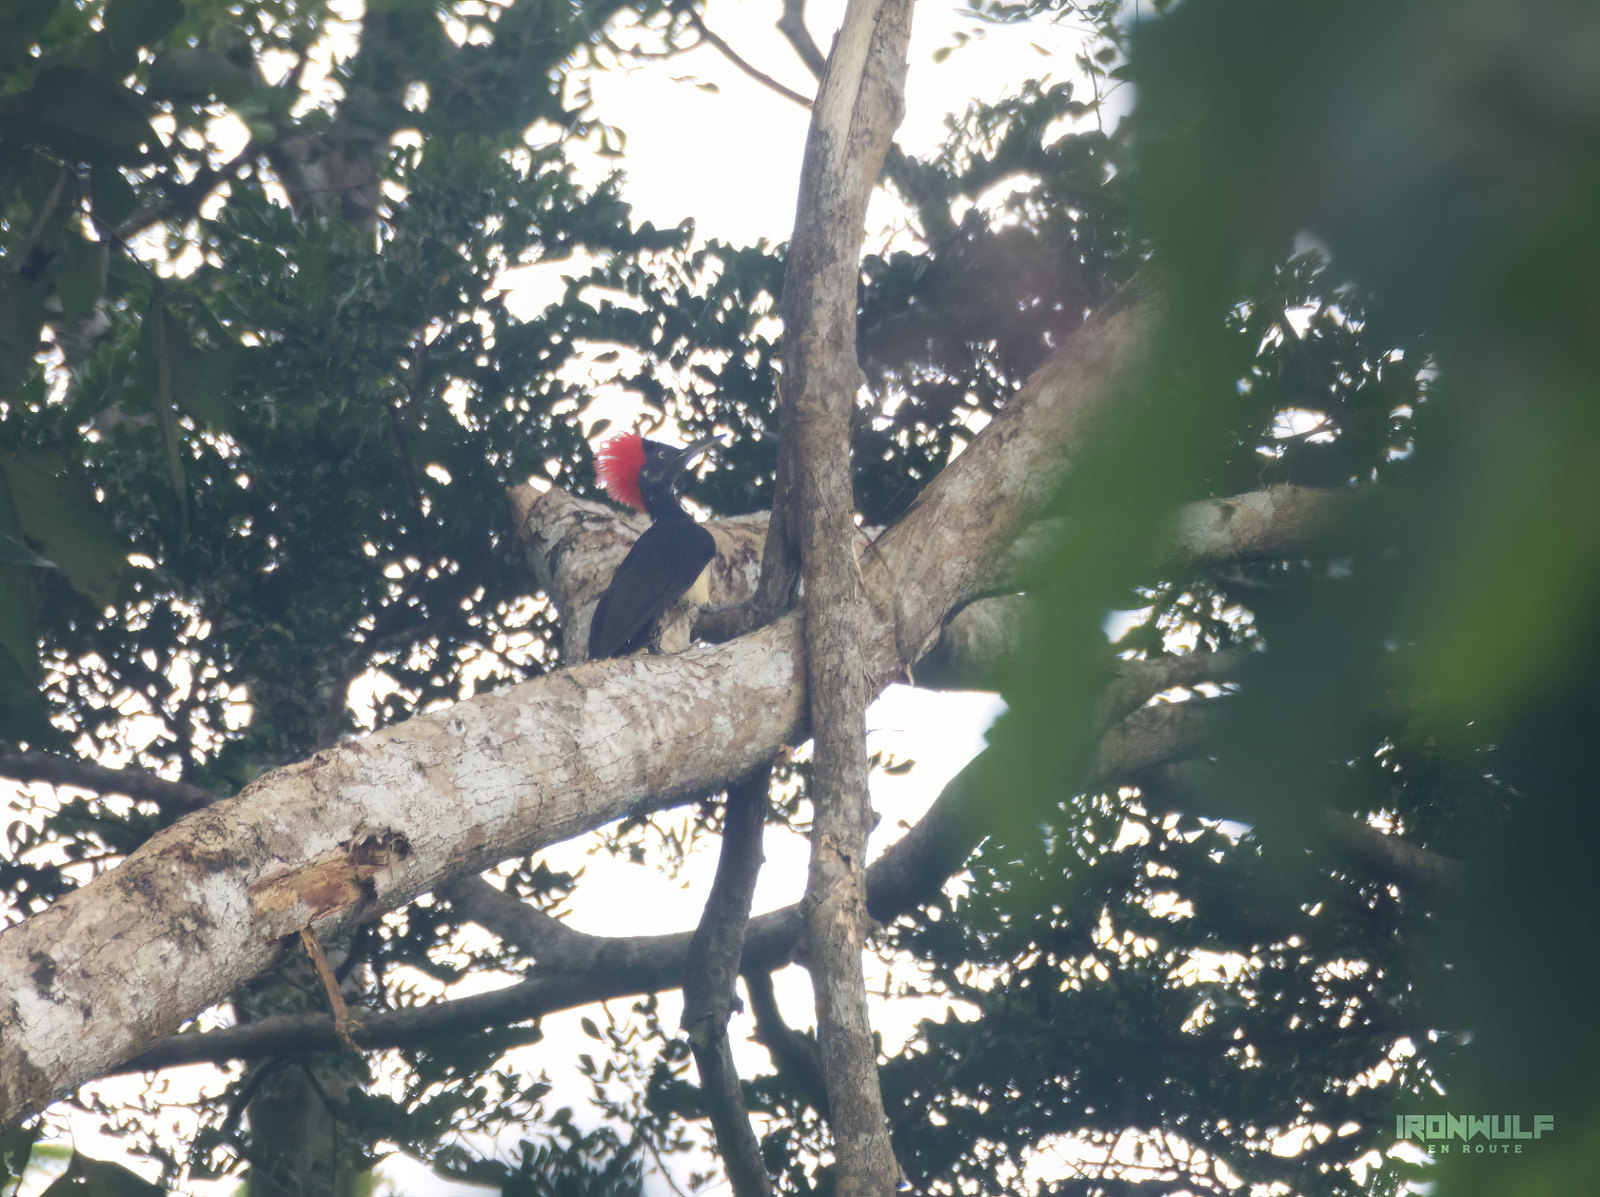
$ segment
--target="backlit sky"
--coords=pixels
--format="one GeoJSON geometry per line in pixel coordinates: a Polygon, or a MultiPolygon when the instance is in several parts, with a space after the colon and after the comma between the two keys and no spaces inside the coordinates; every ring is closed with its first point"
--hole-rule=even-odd
{"type": "MultiPolygon", "coordinates": [[[[623,190],[638,218],[669,226],[692,216],[699,236],[737,244],[788,239],[808,115],[802,107],[751,80],[708,45],[676,57],[569,79],[570,88],[588,82],[598,117],[628,134],[624,159],[590,158],[585,177],[597,181],[619,165],[625,172],[623,190]]],[[[1026,78],[1072,76],[1084,29],[1074,26],[984,27],[961,6],[923,0],[915,14],[907,89],[907,114],[896,141],[911,154],[929,154],[943,141],[947,113],[962,111],[972,99],[997,100],[1026,78]],[[963,34],[970,40],[937,65],[934,51],[954,45],[963,34]]],[[[999,708],[993,695],[933,695],[896,686],[869,712],[869,750],[919,762],[908,775],[874,777],[874,805],[882,817],[874,855],[921,813],[943,785],[982,745],[982,733],[999,708]]],[[[552,869],[587,869],[571,904],[571,926],[602,934],[646,934],[690,929],[697,921],[715,862],[715,844],[707,846],[676,879],[590,851],[590,843],[580,840],[548,854],[552,869]]],[[[775,27],[781,0],[711,0],[705,11],[706,24],[758,68],[802,94],[815,91],[810,76],[775,27]]],[[[517,1052],[517,1067],[526,1074],[547,1071],[556,1087],[549,1101],[577,1106],[581,1124],[588,1090],[573,1068],[574,1053],[595,1046],[577,1030],[578,1011],[545,1019],[546,1042],[517,1052]]],[[[755,909],[766,910],[793,902],[803,892],[806,846],[798,837],[770,834],[755,909]]],[[[445,1183],[420,1165],[395,1156],[382,1170],[395,1192],[411,1195],[485,1192],[445,1183]]],[[[514,309],[534,309],[559,283],[560,268],[534,268],[509,277],[514,309]]],[[[868,216],[869,249],[908,235],[895,202],[880,193],[868,216]]],[[[894,1050],[929,1007],[926,1002],[896,1002],[880,1011],[886,1050],[894,1050]]],[[[122,1156],[119,1142],[98,1136],[91,1120],[74,1117],[71,1135],[87,1154],[122,1159],[138,1171],[155,1175],[148,1162],[122,1156]]],[[[809,987],[801,969],[780,974],[779,998],[793,1026],[811,1024],[809,987]]],[[[814,37],[825,53],[844,7],[842,0],[821,0],[806,14],[814,37]]],[[[736,1019],[731,1031],[742,1074],[769,1069],[765,1051],[748,1042],[749,1022],[736,1019]]],[[[183,1089],[217,1074],[201,1065],[175,1081],[183,1089]]],[[[605,414],[627,415],[627,396],[609,396],[605,414]]],[[[677,997],[663,998],[664,1018],[676,1022],[677,997]]],[[[479,977],[471,987],[489,988],[512,979],[479,977]]],[[[667,1192],[660,1176],[647,1182],[647,1192],[667,1192]]],[[[194,1186],[194,1191],[231,1192],[226,1185],[194,1186]]],[[[872,980],[881,991],[885,978],[879,969],[872,980]]],[[[632,1003],[612,1003],[620,1014],[632,1003]]]]}

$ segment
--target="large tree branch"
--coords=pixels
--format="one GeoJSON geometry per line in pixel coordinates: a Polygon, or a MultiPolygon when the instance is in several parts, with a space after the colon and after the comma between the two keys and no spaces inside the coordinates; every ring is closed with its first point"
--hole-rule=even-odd
{"type": "Polygon", "coordinates": [[[784,343],[780,462],[772,528],[786,533],[787,545],[768,543],[767,555],[791,565],[797,548],[801,567],[809,704],[814,750],[810,791],[814,810],[806,898],[806,964],[811,976],[836,1164],[835,1187],[842,1197],[877,1197],[895,1192],[902,1174],[888,1135],[862,961],[868,927],[865,881],[867,839],[872,825],[865,729],[865,710],[875,692],[861,653],[871,625],[871,602],[860,570],[850,457],[851,420],[861,376],[856,351],[857,300],[866,208],[893,134],[903,115],[903,88],[912,12],[911,0],[850,0],[813,108],[783,291],[784,343]]]}
{"type": "MultiPolygon", "coordinates": [[[[692,935],[688,932],[652,936],[612,937],[581,933],[472,875],[440,888],[458,912],[536,959],[535,975],[502,990],[400,1011],[364,1015],[352,1030],[357,1043],[371,1049],[419,1045],[474,1030],[496,1028],[587,1003],[671,989],[680,982],[692,935]]],[[[922,818],[867,869],[867,910],[876,921],[887,922],[924,904],[958,871],[986,833],[995,803],[985,800],[985,759],[980,756],[954,777],[922,818]]],[[[1104,737],[1084,788],[1094,789],[1134,780],[1146,787],[1151,800],[1195,811],[1199,788],[1193,772],[1208,767],[1193,760],[1222,700],[1195,700],[1139,710],[1104,737]]],[[[338,1049],[338,1040],[328,1015],[274,1016],[245,1026],[174,1036],[113,1071],[132,1072],[184,1064],[338,1049]]],[[[1382,877],[1422,887],[1457,883],[1466,867],[1330,809],[1322,814],[1336,852],[1382,877]]],[[[741,960],[759,1018],[763,976],[789,961],[804,923],[799,904],[756,916],[748,923],[741,960]]],[[[806,1045],[770,1026],[760,1034],[788,1063],[807,1064],[803,1071],[820,1086],[820,1075],[806,1045]]]]}
{"type": "Polygon", "coordinates": [[[1147,659],[1117,661],[1112,677],[1096,705],[1097,726],[1103,729],[1134,713],[1163,691],[1179,688],[1190,688],[1203,683],[1217,684],[1236,681],[1249,654],[1237,651],[1198,652],[1147,659]]]}
{"type": "Polygon", "coordinates": [[[137,800],[150,801],[169,811],[195,811],[217,801],[218,795],[202,787],[179,781],[168,780],[148,771],[134,768],[114,769],[41,751],[0,754],[0,775],[21,782],[42,782],[55,786],[79,788],[102,794],[121,794],[137,800]]]}
{"type": "MultiPolygon", "coordinates": [[[[0,936],[0,1122],[12,1121],[125,1060],[266,967],[284,937],[311,923],[321,935],[396,907],[447,879],[579,834],[627,813],[705,793],[748,771],[804,730],[803,658],[797,616],[737,640],[669,658],[635,657],[585,665],[459,703],[266,775],[244,791],[163,830],[113,870],[0,936]]],[[[1006,407],[862,561],[869,594],[899,597],[875,604],[860,662],[877,688],[902,671],[899,649],[932,640],[950,609],[991,565],[990,536],[1012,537],[1040,506],[1062,457],[1111,401],[1150,335],[1160,307],[1150,298],[1094,317],[1006,407]]]]}
{"type": "Polygon", "coordinates": [[[1445,890],[1459,888],[1467,876],[1466,862],[1413,844],[1399,835],[1386,832],[1367,821],[1329,807],[1318,812],[1328,844],[1348,862],[1359,865],[1374,875],[1427,890],[1445,890]]]}
{"type": "Polygon", "coordinates": [[[639,658],[585,665],[426,715],[265,776],[246,790],[158,833],[120,866],[0,936],[0,1122],[19,1117],[123,1059],[272,963],[282,939],[311,924],[323,937],[403,903],[451,876],[553,843],[636,810],[643,794],[659,805],[706,792],[762,763],[803,724],[799,622],[793,618],[733,643],[672,658],[639,658]]]}
{"type": "MultiPolygon", "coordinates": [[[[1279,485],[1237,495],[1195,501],[1180,508],[1174,519],[1165,563],[1175,571],[1189,572],[1295,559],[1338,551],[1350,538],[1359,511],[1382,500],[1379,491],[1366,488],[1313,488],[1279,485]]],[[[1052,553],[1061,521],[1048,519],[1026,529],[974,588],[988,593],[950,614],[932,645],[915,661],[914,685],[935,689],[997,689],[1005,667],[1027,641],[1032,604],[1021,594],[994,592],[1025,589],[1032,566],[1052,553]]],[[[721,588],[717,602],[737,605],[748,600],[750,592],[742,588],[742,579],[755,580],[752,547],[766,519],[765,515],[740,517],[738,557],[731,557],[725,575],[743,574],[721,588]]],[[[697,636],[712,641],[730,638],[728,627],[739,626],[736,607],[703,607],[694,629],[697,636]]]]}
{"type": "MultiPolygon", "coordinates": [[[[589,977],[592,988],[526,983],[519,1003],[500,1007],[526,1010],[528,1018],[573,1004],[671,987],[680,972],[690,936],[608,937],[586,935],[468,874],[439,888],[461,913],[529,954],[541,967],[589,977]]],[[[921,821],[868,870],[868,905],[873,918],[885,922],[925,902],[960,865],[982,835],[974,794],[977,768],[959,775],[921,821]]],[[[593,555],[616,557],[627,550],[628,533],[617,543],[616,522],[604,506],[554,491],[541,495],[526,489],[518,498],[521,511],[538,502],[532,534],[556,565],[549,584],[580,596],[596,589],[605,572],[584,564],[593,555]]],[[[1199,726],[1188,717],[1206,713],[1205,704],[1154,709],[1115,731],[1100,753],[1091,783],[1139,774],[1151,764],[1181,758],[1199,742],[1199,726]]],[[[1237,674],[1238,654],[1194,654],[1120,664],[1098,706],[1104,721],[1110,725],[1161,690],[1202,681],[1230,681],[1237,674]]],[[[755,515],[717,523],[720,563],[713,586],[722,586],[730,599],[749,593],[763,519],[755,515]]],[[[227,1059],[236,1054],[269,1054],[302,1032],[260,1023],[259,1041],[231,1030],[202,1046],[192,1034],[138,1062],[227,1059]]],[[[788,958],[800,921],[800,907],[791,907],[758,918],[746,954],[747,968],[757,972],[781,965],[788,958]]],[[[409,1014],[389,1022],[387,1015],[367,1024],[366,1046],[404,1046],[460,1028],[454,1015],[431,1021],[409,1014]]],[[[1340,835],[1361,838],[1370,857],[1377,831],[1340,824],[1340,835]]],[[[1415,850],[1392,837],[1381,837],[1384,857],[1415,850]]],[[[1243,496],[1213,503],[1260,510],[1261,499],[1243,496]]],[[[320,1028],[304,1045],[311,1051],[335,1042],[320,1028]]],[[[1176,540],[1174,556],[1197,557],[1201,547],[1176,540]]],[[[1177,530],[1208,526],[1208,520],[1185,517],[1174,522],[1177,530]]],[[[1295,551],[1296,540],[1291,532],[1269,555],[1295,551]]],[[[1213,537],[1206,551],[1214,556],[1221,550],[1213,537]]]]}
{"type": "Polygon", "coordinates": [[[727,1032],[742,949],[762,858],[762,841],[771,771],[766,768],[728,788],[719,862],[704,912],[684,957],[682,1022],[700,1073],[702,1092],[734,1197],[764,1197],[772,1191],[740,1084],[727,1032]]]}
{"type": "MultiPolygon", "coordinates": [[[[583,1004],[673,989],[680,984],[693,933],[613,937],[581,932],[471,874],[438,887],[459,913],[535,959],[534,975],[502,990],[400,1011],[362,1015],[351,1031],[358,1044],[368,1048],[412,1046],[472,1030],[503,1026],[583,1004]]],[[[950,781],[922,818],[866,870],[867,911],[874,920],[886,923],[923,905],[958,871],[985,834],[995,803],[985,801],[984,773],[989,764],[980,756],[950,781]]],[[[332,1020],[324,1015],[267,1018],[248,1025],[174,1036],[112,1071],[123,1072],[302,1051],[338,1050],[332,1020]]],[[[1209,716],[1209,701],[1156,708],[1147,718],[1149,736],[1120,732],[1105,739],[1084,785],[1101,788],[1191,756],[1201,722],[1209,716]]],[[[804,928],[804,907],[798,903],[750,918],[743,943],[739,969],[749,978],[787,965],[804,928]]]]}
{"type": "MultiPolygon", "coordinates": [[[[1358,509],[1377,500],[1362,490],[1275,486],[1254,492],[1197,501],[1178,510],[1165,558],[1174,569],[1211,569],[1254,562],[1287,560],[1340,548],[1358,509]]],[[[518,486],[509,491],[538,580],[564,614],[565,637],[580,654],[593,603],[642,527],[642,522],[611,507],[557,490],[518,486]]],[[[1030,604],[1021,594],[994,594],[994,590],[1025,587],[1029,564],[1052,550],[1057,520],[1031,525],[973,586],[986,594],[948,616],[927,652],[913,660],[915,685],[937,689],[994,689],[1004,667],[1026,640],[1030,604]]],[[[711,607],[702,608],[694,628],[697,639],[728,640],[722,623],[730,609],[749,600],[755,589],[768,520],[765,512],[709,521],[718,549],[710,575],[711,607]]]]}
{"type": "Polygon", "coordinates": [[[1362,503],[1370,501],[1373,491],[1353,488],[1332,489],[1279,485],[1235,496],[1189,503],[1180,509],[1174,523],[1175,565],[1191,568],[1206,568],[1224,564],[1281,559],[1298,556],[1326,546],[1341,534],[1350,531],[1351,518],[1362,503]]]}
{"type": "MultiPolygon", "coordinates": [[[[1292,559],[1337,547],[1354,527],[1354,517],[1361,506],[1373,502],[1375,495],[1366,489],[1309,488],[1284,485],[1233,496],[1196,501],[1181,508],[1175,517],[1166,562],[1175,571],[1194,571],[1255,562],[1292,559]]],[[[974,601],[951,616],[941,630],[939,639],[916,664],[916,684],[937,689],[993,687],[1028,635],[1030,604],[1019,595],[995,595],[974,601]]],[[[1048,551],[1053,539],[1049,527],[1038,527],[1019,539],[986,584],[992,588],[1022,586],[1031,560],[1048,551]]]]}
{"type": "MultiPolygon", "coordinates": [[[[1463,861],[1423,848],[1362,819],[1331,807],[1315,807],[1312,811],[1314,834],[1320,834],[1322,845],[1344,864],[1355,866],[1367,875],[1413,887],[1424,892],[1445,890],[1462,885],[1468,866],[1463,861]]],[[[1159,766],[1138,775],[1136,781],[1152,800],[1172,809],[1209,814],[1212,764],[1171,756],[1159,766]]]]}

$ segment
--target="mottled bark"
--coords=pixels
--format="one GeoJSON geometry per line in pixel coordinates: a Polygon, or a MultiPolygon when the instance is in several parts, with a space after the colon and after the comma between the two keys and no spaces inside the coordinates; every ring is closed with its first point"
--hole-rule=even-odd
{"type": "Polygon", "coordinates": [[[0,1122],[39,1108],[68,1088],[107,1070],[273,963],[281,940],[310,924],[323,936],[400,905],[446,879],[575,835],[650,804],[663,805],[714,789],[763,762],[803,724],[799,621],[793,618],[740,641],[671,658],[636,658],[581,666],[418,718],[288,767],[158,833],[118,867],[0,936],[0,1122]]]}
{"type": "Polygon", "coordinates": [[[864,710],[875,692],[862,649],[875,620],[860,568],[850,458],[850,425],[861,378],[854,337],[865,209],[903,110],[903,85],[911,19],[911,0],[851,0],[823,76],[810,128],[783,293],[784,343],[780,463],[768,555],[792,567],[797,549],[803,587],[809,706],[814,747],[812,775],[813,828],[806,898],[806,962],[812,981],[835,1157],[835,1190],[844,1197],[893,1194],[902,1176],[887,1131],[862,963],[868,925],[865,881],[867,840],[872,824],[864,710]]]}
{"type": "MultiPolygon", "coordinates": [[[[160,832],[121,865],[0,937],[0,1123],[30,1113],[74,1086],[110,1070],[267,967],[277,956],[280,939],[312,924],[322,935],[396,907],[446,880],[594,828],[626,813],[671,804],[722,786],[766,759],[806,725],[804,666],[798,615],[738,640],[668,658],[637,657],[584,665],[434,712],[266,775],[238,796],[215,804],[160,832]]],[[[1087,323],[861,560],[865,591],[873,599],[859,659],[873,690],[904,674],[902,655],[932,641],[950,610],[1000,555],[990,539],[1012,537],[1035,516],[1059,457],[1114,397],[1155,316],[1155,305],[1139,301],[1087,323]]]]}
{"type": "Polygon", "coordinates": [[[1232,497],[1206,500],[1185,505],[1176,516],[1174,542],[1179,548],[1178,564],[1196,568],[1298,556],[1323,546],[1342,532],[1348,533],[1358,506],[1372,494],[1371,490],[1314,488],[1280,485],[1232,497]]]}
{"type": "MultiPolygon", "coordinates": [[[[398,1011],[364,1014],[351,1030],[358,1044],[370,1048],[416,1045],[477,1028],[498,1027],[587,1003],[671,989],[680,984],[692,933],[616,937],[582,933],[472,874],[454,879],[438,888],[458,912],[533,958],[537,966],[528,980],[493,992],[398,1011]]],[[[866,870],[867,913],[875,920],[886,923],[926,902],[961,865],[985,835],[994,804],[984,802],[984,772],[990,765],[981,755],[953,778],[923,817],[866,870]]],[[[338,1043],[330,1017],[322,1014],[299,1017],[271,1016],[245,1026],[173,1036],[115,1071],[135,1071],[195,1062],[336,1049],[338,1043]]],[[[1084,784],[1103,787],[1149,774],[1160,766],[1191,756],[1197,737],[1181,733],[1186,720],[1192,732],[1211,714],[1208,701],[1137,713],[1151,735],[1107,734],[1084,784]]],[[[746,927],[739,968],[749,979],[789,964],[805,927],[803,903],[752,917],[746,927]]],[[[758,1000],[759,985],[752,985],[752,1000],[758,1000]]]]}

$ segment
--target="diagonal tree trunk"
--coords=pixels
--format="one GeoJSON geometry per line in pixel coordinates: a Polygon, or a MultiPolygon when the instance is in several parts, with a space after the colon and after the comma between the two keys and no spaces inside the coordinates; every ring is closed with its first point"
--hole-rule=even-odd
{"type": "MultiPolygon", "coordinates": [[[[793,614],[749,636],[667,658],[635,658],[586,664],[419,717],[266,775],[244,791],[174,823],[97,880],[0,935],[0,1124],[14,1121],[140,1052],[274,962],[284,939],[310,924],[325,935],[393,909],[448,879],[577,835],[630,812],[662,807],[720,787],[761,763],[805,726],[800,618],[793,614]]],[[[1160,304],[1147,294],[1091,320],[1017,395],[861,562],[871,606],[859,660],[873,690],[895,679],[992,571],[1007,542],[1035,516],[1087,428],[1119,394],[1159,316],[1160,304]]]]}

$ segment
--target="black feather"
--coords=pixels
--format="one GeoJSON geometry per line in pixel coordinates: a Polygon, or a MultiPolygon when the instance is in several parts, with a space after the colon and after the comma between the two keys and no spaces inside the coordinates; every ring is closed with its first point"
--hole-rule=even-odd
{"type": "Polygon", "coordinates": [[[677,517],[659,518],[643,533],[622,562],[596,607],[590,627],[588,653],[591,660],[625,655],[645,646],[655,622],[689,589],[717,553],[712,534],[684,513],[677,517]]]}

